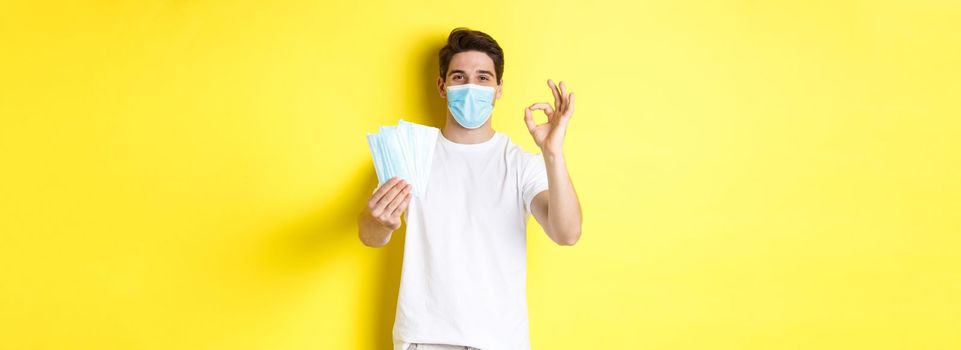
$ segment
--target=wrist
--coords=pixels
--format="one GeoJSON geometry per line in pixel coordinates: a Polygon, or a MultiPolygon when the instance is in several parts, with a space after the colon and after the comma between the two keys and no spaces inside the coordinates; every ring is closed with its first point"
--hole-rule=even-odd
{"type": "Polygon", "coordinates": [[[541,150],[542,155],[546,161],[552,162],[557,161],[563,161],[564,156],[563,155],[563,151],[559,150],[545,148],[541,150]]]}

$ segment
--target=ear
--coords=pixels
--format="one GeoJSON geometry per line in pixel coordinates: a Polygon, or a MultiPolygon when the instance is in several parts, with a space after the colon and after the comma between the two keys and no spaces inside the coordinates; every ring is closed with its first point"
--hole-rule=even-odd
{"type": "Polygon", "coordinates": [[[495,94],[495,99],[500,99],[502,94],[503,86],[503,80],[501,80],[501,81],[497,86],[495,94]]]}
{"type": "Polygon", "coordinates": [[[436,81],[436,83],[439,93],[442,98],[446,99],[445,80],[440,77],[438,77],[436,81]]]}

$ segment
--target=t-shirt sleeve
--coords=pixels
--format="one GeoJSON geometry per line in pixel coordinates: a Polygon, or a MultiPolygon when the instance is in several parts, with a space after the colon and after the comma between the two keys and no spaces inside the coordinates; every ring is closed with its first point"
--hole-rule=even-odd
{"type": "Polygon", "coordinates": [[[521,178],[521,188],[525,210],[531,214],[531,204],[534,197],[541,192],[548,189],[548,181],[545,163],[542,154],[536,154],[524,153],[523,160],[523,168],[521,178]]]}

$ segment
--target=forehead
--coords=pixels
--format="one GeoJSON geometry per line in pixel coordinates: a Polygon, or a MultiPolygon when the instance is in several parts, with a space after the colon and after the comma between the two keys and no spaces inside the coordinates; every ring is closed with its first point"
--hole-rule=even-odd
{"type": "Polygon", "coordinates": [[[479,70],[494,71],[494,64],[492,59],[485,53],[478,51],[465,51],[453,55],[448,66],[448,71],[461,70],[469,73],[473,73],[479,70]]]}

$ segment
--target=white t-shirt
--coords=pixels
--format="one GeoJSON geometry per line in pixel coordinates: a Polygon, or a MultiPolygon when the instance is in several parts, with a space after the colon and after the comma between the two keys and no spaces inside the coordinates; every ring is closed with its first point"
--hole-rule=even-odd
{"type": "Polygon", "coordinates": [[[492,139],[476,144],[461,144],[448,140],[439,133],[426,192],[423,198],[413,197],[405,214],[407,227],[402,272],[393,332],[394,350],[405,350],[410,343],[429,343],[468,346],[486,350],[526,350],[530,348],[526,292],[526,225],[530,216],[530,204],[535,195],[549,188],[543,155],[527,153],[506,135],[496,131],[492,139]]]}

